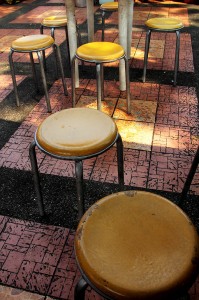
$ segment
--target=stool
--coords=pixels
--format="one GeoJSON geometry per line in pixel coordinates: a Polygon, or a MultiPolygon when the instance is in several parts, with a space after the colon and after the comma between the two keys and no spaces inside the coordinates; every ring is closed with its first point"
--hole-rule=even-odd
{"type": "Polygon", "coordinates": [[[44,153],[58,159],[69,160],[75,161],[75,167],[78,207],[78,219],[82,216],[84,210],[83,191],[83,160],[97,156],[111,148],[116,142],[117,148],[118,176],[120,187],[124,186],[123,154],[123,145],[122,140],[115,123],[109,116],[97,110],[88,108],[70,108],[55,113],[46,118],[40,125],[36,131],[34,140],[30,146],[30,157],[38,203],[41,216],[44,215],[43,201],[39,179],[38,167],[36,158],[35,147],[36,145],[44,153]]]}
{"type": "MultiPolygon", "coordinates": [[[[62,28],[66,29],[65,30],[67,46],[69,58],[70,58],[70,54],[69,47],[68,38],[67,19],[66,15],[60,15],[56,16],[50,16],[43,19],[40,26],[40,33],[43,34],[44,27],[45,28],[49,28],[51,32],[51,36],[55,39],[55,29],[62,28]]],[[[76,23],[77,37],[78,44],[80,47],[81,43],[81,36],[80,32],[79,27],[76,23]]]]}
{"type": "Polygon", "coordinates": [[[108,3],[104,3],[100,5],[100,9],[102,12],[102,39],[100,40],[104,41],[104,36],[105,20],[105,16],[106,12],[114,12],[118,10],[118,2],[106,2],[108,3]]]}
{"type": "Polygon", "coordinates": [[[18,93],[16,80],[15,76],[14,65],[12,57],[14,52],[23,53],[29,53],[30,57],[31,65],[32,65],[33,77],[38,91],[38,86],[37,81],[36,72],[34,64],[33,53],[36,52],[38,57],[44,89],[47,106],[48,112],[51,112],[51,108],[50,101],[47,88],[46,76],[45,75],[43,61],[43,57],[42,52],[51,47],[52,47],[56,50],[58,62],[59,62],[64,91],[65,95],[68,95],[67,90],[66,84],[65,82],[63,69],[61,61],[61,56],[59,48],[57,44],[55,44],[54,39],[50,36],[46,35],[38,35],[34,35],[24,36],[13,41],[11,47],[9,55],[9,60],[12,78],[13,83],[17,106],[19,106],[19,97],[18,93]]]}
{"type": "Polygon", "coordinates": [[[104,80],[103,63],[108,63],[123,59],[124,59],[125,63],[126,86],[127,100],[127,113],[130,113],[130,95],[129,72],[129,66],[128,59],[125,54],[123,47],[118,44],[110,42],[90,42],[92,43],[87,43],[77,48],[76,53],[72,61],[72,98],[73,106],[74,108],[76,103],[75,96],[75,63],[76,59],[87,62],[94,63],[96,64],[97,84],[97,109],[101,111],[101,102],[104,98],[104,80]]]}
{"type": "Polygon", "coordinates": [[[197,233],[193,225],[190,220],[181,209],[167,199],[152,193],[141,191],[127,191],[110,195],[98,201],[88,209],[82,218],[78,226],[75,237],[75,253],[78,266],[81,272],[82,277],[76,286],[74,300],[83,300],[86,287],[90,286],[103,297],[107,299],[152,300],[173,300],[185,294],[192,285],[198,274],[199,270],[199,241],[197,233]]]}
{"type": "Polygon", "coordinates": [[[148,56],[149,48],[151,33],[152,31],[167,32],[175,32],[176,34],[176,47],[175,56],[174,77],[174,86],[176,85],[178,68],[179,68],[179,58],[180,38],[180,30],[184,27],[183,23],[179,20],[174,18],[153,18],[148,20],[147,20],[145,24],[147,26],[146,39],[145,48],[144,63],[143,78],[143,82],[147,81],[146,80],[146,73],[148,56]]]}

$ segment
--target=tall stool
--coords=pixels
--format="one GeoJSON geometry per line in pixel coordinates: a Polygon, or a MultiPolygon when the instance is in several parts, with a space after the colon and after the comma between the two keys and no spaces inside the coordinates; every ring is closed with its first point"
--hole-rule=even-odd
{"type": "Polygon", "coordinates": [[[118,44],[110,42],[90,42],[92,43],[87,43],[77,48],[76,53],[72,61],[72,98],[73,106],[74,108],[76,103],[75,94],[75,63],[76,59],[87,62],[96,64],[97,84],[97,109],[101,111],[101,102],[104,98],[104,79],[103,64],[113,62],[119,60],[124,59],[125,63],[126,84],[127,104],[127,113],[130,113],[130,94],[129,71],[129,66],[128,59],[125,54],[124,50],[122,46],[118,44]]]}
{"type": "Polygon", "coordinates": [[[118,11],[118,2],[107,2],[105,3],[104,3],[100,5],[100,9],[102,12],[102,36],[101,40],[104,41],[104,34],[105,24],[105,20],[106,12],[113,12],[118,11]]]}
{"type": "MultiPolygon", "coordinates": [[[[43,19],[40,26],[40,33],[43,34],[44,28],[46,28],[50,29],[51,35],[55,40],[55,29],[65,28],[66,39],[68,52],[69,59],[70,57],[69,44],[68,39],[67,20],[67,19],[66,15],[59,15],[57,16],[50,16],[43,19]]],[[[80,27],[76,24],[77,38],[78,44],[80,47],[81,43],[81,36],[79,28],[80,27]]]]}
{"type": "Polygon", "coordinates": [[[66,84],[65,82],[63,69],[61,61],[61,56],[59,48],[57,44],[55,44],[54,40],[51,36],[47,35],[38,35],[34,35],[24,36],[13,41],[11,47],[9,55],[9,60],[12,78],[13,83],[17,106],[19,106],[19,97],[18,93],[16,80],[15,75],[13,59],[12,57],[14,52],[21,53],[29,53],[32,67],[33,77],[38,91],[38,86],[35,67],[34,63],[33,54],[35,51],[37,54],[40,66],[42,80],[44,88],[48,112],[51,112],[51,108],[49,96],[48,94],[46,78],[44,70],[43,57],[42,52],[51,47],[56,50],[57,58],[59,63],[61,74],[63,86],[65,95],[68,95],[67,90],[66,84]]]}
{"type": "Polygon", "coordinates": [[[186,294],[194,282],[199,272],[199,241],[197,233],[191,221],[180,208],[168,200],[156,194],[140,191],[127,191],[110,195],[98,201],[88,209],[82,218],[78,226],[75,237],[75,253],[78,266],[82,276],[75,289],[75,300],[83,300],[84,298],[86,287],[90,286],[105,299],[130,300],[176,300],[186,294]]]}
{"type": "Polygon", "coordinates": [[[184,27],[183,23],[179,20],[175,18],[153,18],[146,21],[145,24],[147,27],[146,37],[145,50],[144,61],[143,78],[143,82],[147,81],[146,80],[146,73],[148,56],[150,41],[151,33],[152,31],[167,32],[175,32],[176,34],[176,47],[175,56],[174,77],[174,83],[173,81],[174,86],[176,85],[178,68],[179,68],[179,58],[180,38],[180,30],[184,27]]]}
{"type": "Polygon", "coordinates": [[[124,185],[123,154],[123,145],[122,140],[115,123],[109,116],[97,110],[88,108],[70,108],[55,113],[46,118],[40,125],[36,131],[34,140],[30,146],[30,158],[34,177],[35,187],[39,209],[41,216],[45,215],[44,214],[43,199],[40,185],[38,167],[36,158],[35,147],[36,145],[44,153],[58,159],[75,161],[75,167],[78,207],[78,219],[82,216],[84,211],[83,188],[83,160],[97,156],[111,148],[116,142],[117,148],[118,174],[119,183],[121,187],[124,185]]]}

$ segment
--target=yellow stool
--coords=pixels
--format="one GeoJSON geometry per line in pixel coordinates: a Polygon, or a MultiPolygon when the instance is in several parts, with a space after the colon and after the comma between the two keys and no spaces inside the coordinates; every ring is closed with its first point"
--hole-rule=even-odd
{"type": "Polygon", "coordinates": [[[9,60],[12,78],[17,106],[19,106],[19,97],[18,93],[16,80],[15,76],[14,65],[12,57],[14,52],[23,53],[29,53],[31,62],[34,80],[38,90],[38,85],[37,81],[36,72],[34,64],[33,53],[36,52],[38,57],[44,89],[46,100],[48,112],[51,112],[51,108],[49,96],[48,94],[46,78],[44,70],[43,57],[42,52],[51,47],[53,47],[56,51],[61,73],[64,90],[65,95],[67,95],[67,89],[64,77],[63,67],[62,67],[60,50],[57,44],[55,44],[54,39],[50,36],[46,35],[42,35],[34,35],[24,36],[13,41],[11,47],[9,55],[9,60]]]}
{"type": "Polygon", "coordinates": [[[105,16],[106,12],[114,12],[118,10],[118,2],[107,2],[105,3],[104,3],[100,5],[100,9],[102,12],[102,39],[100,40],[104,41],[104,37],[105,21],[105,16]]]}
{"type": "Polygon", "coordinates": [[[101,102],[104,98],[104,80],[103,63],[108,63],[123,59],[124,59],[125,63],[126,84],[127,104],[127,113],[130,113],[130,94],[129,71],[129,66],[128,59],[125,54],[124,50],[122,46],[118,44],[110,42],[90,42],[92,43],[87,43],[83,45],[78,48],[74,57],[72,61],[72,96],[73,106],[74,108],[76,103],[75,94],[75,65],[76,59],[78,59],[84,62],[84,61],[96,64],[97,84],[97,106],[98,110],[101,110],[101,102]]]}
{"type": "Polygon", "coordinates": [[[38,168],[36,157],[35,148],[36,145],[44,153],[58,159],[75,161],[75,168],[78,204],[78,219],[83,215],[84,208],[83,193],[83,160],[88,158],[95,157],[108,150],[116,143],[117,147],[118,173],[118,178],[121,188],[124,184],[123,157],[123,146],[121,138],[115,123],[109,116],[97,110],[88,108],[72,108],[70,109],[63,110],[49,116],[41,123],[36,132],[34,141],[30,144],[30,158],[34,177],[35,187],[40,213],[42,217],[44,215],[43,200],[40,186],[38,168]]]}
{"type": "MultiPolygon", "coordinates": [[[[60,15],[56,16],[50,16],[43,19],[41,23],[40,29],[40,33],[43,34],[44,28],[46,28],[50,29],[51,33],[51,35],[55,40],[55,29],[57,29],[64,28],[65,30],[67,46],[69,59],[70,61],[70,55],[68,39],[67,19],[66,15],[60,15]]],[[[80,47],[81,43],[81,36],[79,28],[80,27],[76,24],[77,38],[78,44],[80,47]]]]}
{"type": "Polygon", "coordinates": [[[81,220],[78,226],[75,237],[75,251],[77,263],[81,272],[82,276],[75,289],[75,300],[84,300],[85,288],[89,285],[103,297],[107,299],[152,300],[173,300],[185,294],[192,285],[198,274],[199,270],[199,241],[197,233],[193,225],[190,220],[181,209],[167,199],[153,193],[137,191],[127,191],[110,195],[100,200],[90,207],[81,220]]]}
{"type": "Polygon", "coordinates": [[[144,63],[143,78],[143,82],[147,81],[146,80],[146,73],[148,56],[149,48],[151,33],[152,31],[167,32],[175,32],[176,34],[176,47],[175,56],[174,77],[174,86],[176,85],[178,68],[179,68],[179,58],[180,38],[180,30],[184,27],[183,23],[179,20],[175,18],[153,18],[148,20],[147,20],[145,24],[147,27],[146,39],[145,48],[144,63]]]}

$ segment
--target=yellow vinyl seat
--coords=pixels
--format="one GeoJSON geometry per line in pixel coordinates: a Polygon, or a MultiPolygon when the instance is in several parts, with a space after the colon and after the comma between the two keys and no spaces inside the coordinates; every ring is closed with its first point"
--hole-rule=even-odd
{"type": "Polygon", "coordinates": [[[119,60],[124,59],[125,63],[126,85],[127,112],[130,113],[130,94],[129,71],[129,66],[128,59],[125,54],[125,52],[122,46],[118,44],[110,42],[92,42],[84,44],[77,48],[76,53],[73,59],[72,64],[72,96],[73,106],[74,108],[76,103],[75,90],[75,65],[76,59],[78,59],[84,62],[84,61],[96,64],[97,84],[97,108],[101,111],[101,102],[104,98],[104,78],[103,63],[107,63],[119,60]]]}
{"type": "Polygon", "coordinates": [[[146,36],[145,49],[144,61],[143,78],[143,82],[147,81],[146,80],[146,71],[147,67],[148,55],[150,44],[151,32],[153,31],[166,32],[175,32],[176,34],[176,47],[175,54],[174,75],[174,79],[173,83],[175,87],[177,80],[177,74],[179,66],[179,59],[180,39],[180,31],[184,26],[181,20],[180,20],[176,18],[153,18],[146,21],[145,24],[147,28],[146,36]]]}
{"type": "MultiPolygon", "coordinates": [[[[51,35],[55,40],[55,30],[57,29],[64,28],[65,30],[66,39],[68,54],[69,60],[70,62],[70,55],[68,39],[68,32],[67,23],[67,19],[66,15],[52,15],[43,19],[40,26],[40,33],[43,34],[44,30],[44,28],[49,29],[50,29],[51,35]]],[[[77,39],[79,47],[81,44],[81,36],[79,27],[76,22],[77,39]]]]}
{"type": "Polygon", "coordinates": [[[118,11],[118,2],[107,2],[102,4],[101,3],[100,7],[102,19],[102,36],[101,40],[104,41],[104,37],[105,23],[106,11],[107,13],[118,11]]]}
{"type": "Polygon", "coordinates": [[[121,188],[124,184],[123,157],[123,146],[121,138],[116,125],[112,118],[105,114],[97,110],[88,108],[70,108],[55,113],[46,118],[39,126],[35,134],[35,138],[30,147],[30,158],[35,182],[35,186],[39,207],[40,214],[44,216],[43,199],[39,179],[38,167],[36,157],[35,146],[37,145],[38,148],[47,155],[49,155],[58,159],[75,161],[75,170],[77,186],[78,212],[79,219],[83,214],[84,209],[83,192],[83,160],[88,158],[95,157],[106,151],[116,143],[117,147],[118,169],[118,180],[121,188]]]}
{"type": "Polygon", "coordinates": [[[89,208],[80,221],[76,232],[74,245],[76,258],[82,277],[76,286],[74,300],[83,300],[85,295],[85,291],[88,285],[106,299],[129,300],[175,300],[187,293],[188,289],[191,287],[199,272],[199,242],[198,235],[193,225],[190,220],[180,208],[165,198],[153,193],[141,191],[126,191],[109,195],[98,201],[89,208]]]}
{"type": "MultiPolygon", "coordinates": [[[[24,36],[17,39],[12,42],[10,51],[9,55],[9,59],[10,67],[13,83],[17,106],[19,106],[19,97],[18,93],[16,80],[13,59],[13,53],[17,52],[18,53],[29,53],[32,67],[33,75],[35,82],[36,87],[38,91],[38,85],[35,67],[34,63],[33,54],[35,51],[37,54],[40,66],[42,80],[44,88],[48,112],[51,112],[51,108],[49,96],[48,94],[46,78],[45,74],[43,61],[43,57],[42,53],[47,49],[51,47],[56,51],[58,63],[60,68],[63,85],[65,95],[67,95],[67,89],[64,77],[63,67],[62,67],[60,50],[57,44],[55,44],[54,39],[48,35],[44,35],[39,34],[35,35],[24,36]]],[[[56,75],[58,76],[58,72],[56,75]]]]}

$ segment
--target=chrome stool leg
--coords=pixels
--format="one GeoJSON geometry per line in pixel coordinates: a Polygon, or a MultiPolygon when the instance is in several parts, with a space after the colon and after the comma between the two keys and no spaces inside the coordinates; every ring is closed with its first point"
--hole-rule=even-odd
{"type": "Polygon", "coordinates": [[[146,38],[145,47],[144,62],[143,76],[142,79],[144,83],[146,80],[146,73],[147,65],[148,57],[149,47],[151,35],[151,30],[149,29],[146,33],[146,38]]]}
{"type": "Polygon", "coordinates": [[[175,61],[174,77],[174,86],[176,86],[177,80],[177,74],[179,67],[179,57],[180,41],[180,32],[178,29],[176,32],[176,46],[175,61]]]}
{"type": "Polygon", "coordinates": [[[121,134],[118,134],[118,138],[116,142],[117,149],[117,153],[118,169],[118,178],[120,189],[121,191],[124,186],[124,166],[123,149],[123,144],[122,139],[120,135],[121,134]]]}
{"type": "MultiPolygon", "coordinates": [[[[44,65],[44,69],[46,72],[47,68],[46,63],[45,51],[44,50],[42,52],[44,65]]],[[[43,34],[44,27],[41,23],[40,28],[40,34],[43,34]]]]}
{"type": "Polygon", "coordinates": [[[75,165],[76,183],[77,192],[78,208],[78,219],[80,220],[84,213],[84,205],[83,184],[83,162],[80,160],[76,161],[75,160],[75,165]]]}
{"type": "Polygon", "coordinates": [[[34,140],[30,145],[29,149],[29,153],[31,164],[33,176],[35,188],[37,201],[38,202],[39,212],[41,216],[44,216],[45,214],[43,202],[43,197],[42,197],[40,181],[39,176],[37,161],[36,156],[35,148],[36,144],[34,140]]]}
{"type": "Polygon", "coordinates": [[[17,88],[17,84],[15,75],[14,66],[13,60],[12,57],[14,52],[11,48],[9,55],[9,61],[11,73],[13,84],[14,90],[16,101],[17,106],[19,106],[19,97],[17,88]]]}
{"type": "Polygon", "coordinates": [[[101,66],[102,64],[100,63],[96,63],[96,69],[97,85],[97,109],[100,110],[101,110],[101,106],[102,94],[102,76],[103,78],[101,68],[103,66],[101,66]]]}
{"type": "Polygon", "coordinates": [[[104,35],[105,21],[105,11],[102,11],[102,34],[101,41],[104,41],[104,35]]]}
{"type": "Polygon", "coordinates": [[[72,68],[71,73],[72,71],[71,75],[72,87],[72,107],[74,108],[76,104],[76,100],[75,85],[75,68],[76,56],[74,56],[72,60],[72,66],[71,66],[72,68]]]}
{"type": "Polygon", "coordinates": [[[43,85],[44,86],[44,90],[46,99],[47,107],[48,112],[51,112],[52,111],[51,108],[49,96],[47,88],[46,76],[45,75],[44,66],[42,54],[39,52],[37,52],[38,57],[40,66],[41,73],[43,85]]]}
{"type": "Polygon", "coordinates": [[[81,278],[75,287],[74,296],[74,300],[84,300],[85,298],[85,292],[88,285],[88,283],[82,278],[81,278]]]}
{"type": "Polygon", "coordinates": [[[125,61],[125,65],[126,81],[126,89],[127,105],[127,113],[130,114],[131,112],[130,93],[130,85],[129,70],[129,60],[125,55],[124,59],[125,61]]]}
{"type": "Polygon", "coordinates": [[[57,57],[56,63],[59,62],[60,69],[62,80],[63,85],[64,89],[64,93],[67,97],[68,93],[67,88],[64,76],[64,72],[61,59],[61,55],[59,46],[56,44],[54,44],[56,55],[56,59],[57,57]]]}
{"type": "Polygon", "coordinates": [[[36,73],[34,61],[33,57],[33,53],[31,52],[29,53],[32,69],[33,77],[35,84],[36,91],[39,92],[38,83],[36,73]]]}

